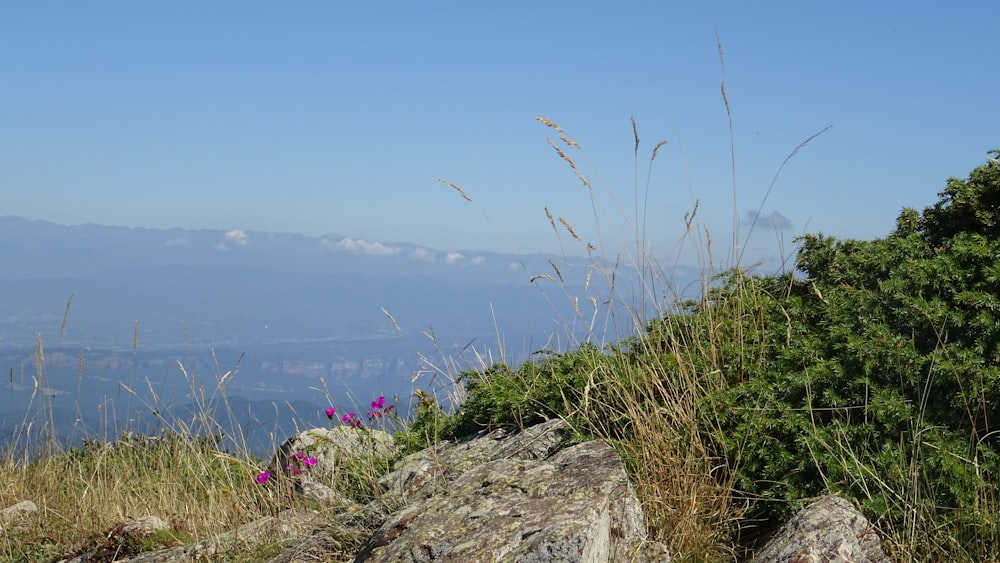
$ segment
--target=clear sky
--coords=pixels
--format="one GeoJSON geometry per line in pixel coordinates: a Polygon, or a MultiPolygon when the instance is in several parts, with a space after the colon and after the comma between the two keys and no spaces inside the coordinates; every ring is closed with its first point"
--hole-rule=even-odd
{"type": "MultiPolygon", "coordinates": [[[[198,2],[7,2],[0,14],[0,213],[61,223],[334,233],[365,241],[410,242],[441,250],[562,251],[544,210],[566,219],[586,241],[611,246],[635,224],[637,194],[648,245],[660,256],[674,256],[686,213],[699,200],[698,219],[711,230],[715,255],[728,253],[734,214],[746,234],[746,214],[760,208],[766,221],[755,230],[746,257],[772,259],[804,231],[864,239],[888,234],[901,207],[931,205],[949,176],[964,176],[1000,144],[999,79],[995,5],[987,2],[447,2],[198,2]],[[566,150],[593,184],[596,204],[569,167],[546,142],[547,136],[566,150]],[[566,146],[536,116],[556,121],[585,151],[566,146]],[[789,160],[765,202],[769,184],[784,160],[803,140],[833,125],[789,160]],[[724,80],[732,115],[732,136],[719,85],[724,80]],[[633,156],[632,114],[639,124],[639,158],[633,156]],[[659,140],[667,140],[649,174],[649,154],[659,140]],[[457,183],[474,202],[470,202],[435,177],[457,183]],[[725,51],[722,69],[716,36],[725,51]]],[[[565,252],[579,255],[581,248],[564,236],[565,252]]]]}

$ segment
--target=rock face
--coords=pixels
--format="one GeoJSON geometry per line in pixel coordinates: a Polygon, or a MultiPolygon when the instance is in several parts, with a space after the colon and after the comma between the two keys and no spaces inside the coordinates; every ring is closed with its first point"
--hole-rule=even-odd
{"type": "Polygon", "coordinates": [[[787,523],[754,559],[755,563],[813,562],[836,563],[863,562],[881,562],[889,561],[882,549],[880,539],[870,522],[848,501],[836,496],[825,496],[801,511],[787,523]]]}
{"type": "Polygon", "coordinates": [[[588,442],[556,452],[567,427],[557,420],[512,435],[502,430],[480,436],[469,442],[422,452],[410,458],[384,481],[395,485],[395,491],[410,503],[387,519],[357,555],[356,562],[489,561],[512,561],[535,562],[564,561],[595,562],[646,560],[668,561],[666,551],[658,546],[644,546],[646,536],[641,508],[618,454],[604,442],[588,442]]]}

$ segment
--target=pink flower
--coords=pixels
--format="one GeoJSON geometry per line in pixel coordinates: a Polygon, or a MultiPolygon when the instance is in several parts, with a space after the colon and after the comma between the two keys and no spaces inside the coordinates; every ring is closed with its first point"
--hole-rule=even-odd
{"type": "Polygon", "coordinates": [[[391,412],[395,407],[395,405],[390,405],[386,406],[386,400],[384,395],[380,395],[378,398],[370,403],[373,410],[367,412],[370,420],[373,421],[377,418],[380,418],[391,412]]]}
{"type": "Polygon", "coordinates": [[[298,476],[301,475],[301,471],[298,466],[293,464],[290,464],[286,466],[286,471],[287,469],[288,473],[294,476],[298,476]]]}
{"type": "Polygon", "coordinates": [[[341,417],[341,421],[346,424],[349,423],[351,428],[354,429],[361,427],[362,421],[357,417],[356,413],[348,413],[341,417]]]}
{"type": "Polygon", "coordinates": [[[328,418],[328,419],[332,420],[336,412],[336,409],[332,407],[325,409],[325,413],[328,418]]]}
{"type": "Polygon", "coordinates": [[[255,478],[256,483],[260,484],[264,484],[268,481],[270,477],[270,473],[267,471],[263,471],[257,475],[256,480],[255,478]]]}
{"type": "Polygon", "coordinates": [[[312,466],[316,465],[317,461],[318,460],[314,457],[307,457],[302,460],[302,462],[307,466],[312,466]]]}

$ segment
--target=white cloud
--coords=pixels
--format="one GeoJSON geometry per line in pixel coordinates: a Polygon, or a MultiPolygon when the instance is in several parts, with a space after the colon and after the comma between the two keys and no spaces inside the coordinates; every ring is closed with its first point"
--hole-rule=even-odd
{"type": "Polygon", "coordinates": [[[485,263],[485,257],[481,256],[476,256],[471,259],[470,262],[473,265],[480,265],[484,263],[485,263]]]}
{"type": "Polygon", "coordinates": [[[515,262],[510,262],[507,267],[507,270],[513,272],[523,271],[524,269],[521,263],[514,261],[515,262]]]}
{"type": "Polygon", "coordinates": [[[416,259],[428,262],[435,262],[436,258],[435,253],[427,249],[421,247],[417,247],[412,251],[411,256],[416,259]]]}
{"type": "Polygon", "coordinates": [[[465,257],[463,254],[456,252],[450,252],[445,255],[445,263],[450,264],[455,264],[465,259],[465,257]]]}
{"type": "Polygon", "coordinates": [[[354,239],[349,237],[336,241],[331,241],[327,239],[323,239],[324,246],[335,249],[344,250],[355,253],[361,253],[376,256],[391,256],[400,252],[400,248],[383,244],[378,242],[373,242],[360,239],[354,239]]]}
{"type": "Polygon", "coordinates": [[[184,238],[172,238],[174,239],[169,239],[164,242],[165,246],[168,247],[186,246],[191,243],[188,239],[184,238]]]}
{"type": "Polygon", "coordinates": [[[241,230],[230,230],[225,233],[224,236],[226,240],[235,244],[239,246],[245,246],[248,244],[248,240],[247,236],[245,232],[241,230]]]}

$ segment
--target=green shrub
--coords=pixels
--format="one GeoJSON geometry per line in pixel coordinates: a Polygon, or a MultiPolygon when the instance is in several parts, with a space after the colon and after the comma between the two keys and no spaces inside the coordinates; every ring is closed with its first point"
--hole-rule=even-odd
{"type": "Polygon", "coordinates": [[[534,361],[525,362],[515,371],[504,364],[497,364],[483,371],[467,370],[462,372],[461,377],[469,395],[457,414],[456,432],[461,434],[474,432],[485,427],[507,424],[529,426],[553,418],[562,417],[580,421],[580,406],[585,392],[593,387],[595,377],[601,370],[606,358],[597,346],[586,342],[576,349],[567,353],[536,352],[534,361]]]}
{"type": "MultiPolygon", "coordinates": [[[[796,508],[795,501],[832,490],[858,499],[868,516],[890,531],[920,530],[921,539],[910,533],[905,548],[911,556],[937,556],[956,544],[976,551],[973,558],[996,556],[998,543],[994,485],[1000,470],[1000,449],[996,432],[1000,419],[1000,167],[993,159],[963,180],[951,179],[936,205],[921,213],[906,208],[889,237],[869,241],[841,240],[819,235],[803,236],[796,266],[806,277],[779,276],[750,279],[735,271],[699,307],[692,307],[672,324],[687,327],[692,340],[708,338],[709,333],[740,335],[739,346],[714,346],[715,358],[703,360],[706,369],[720,370],[729,384],[706,398],[703,412],[713,423],[717,448],[728,456],[737,487],[753,505],[752,515],[780,522],[796,508]],[[759,289],[749,294],[743,290],[751,283],[759,289]]],[[[649,335],[656,335],[660,325],[653,323],[649,335]]]]}

